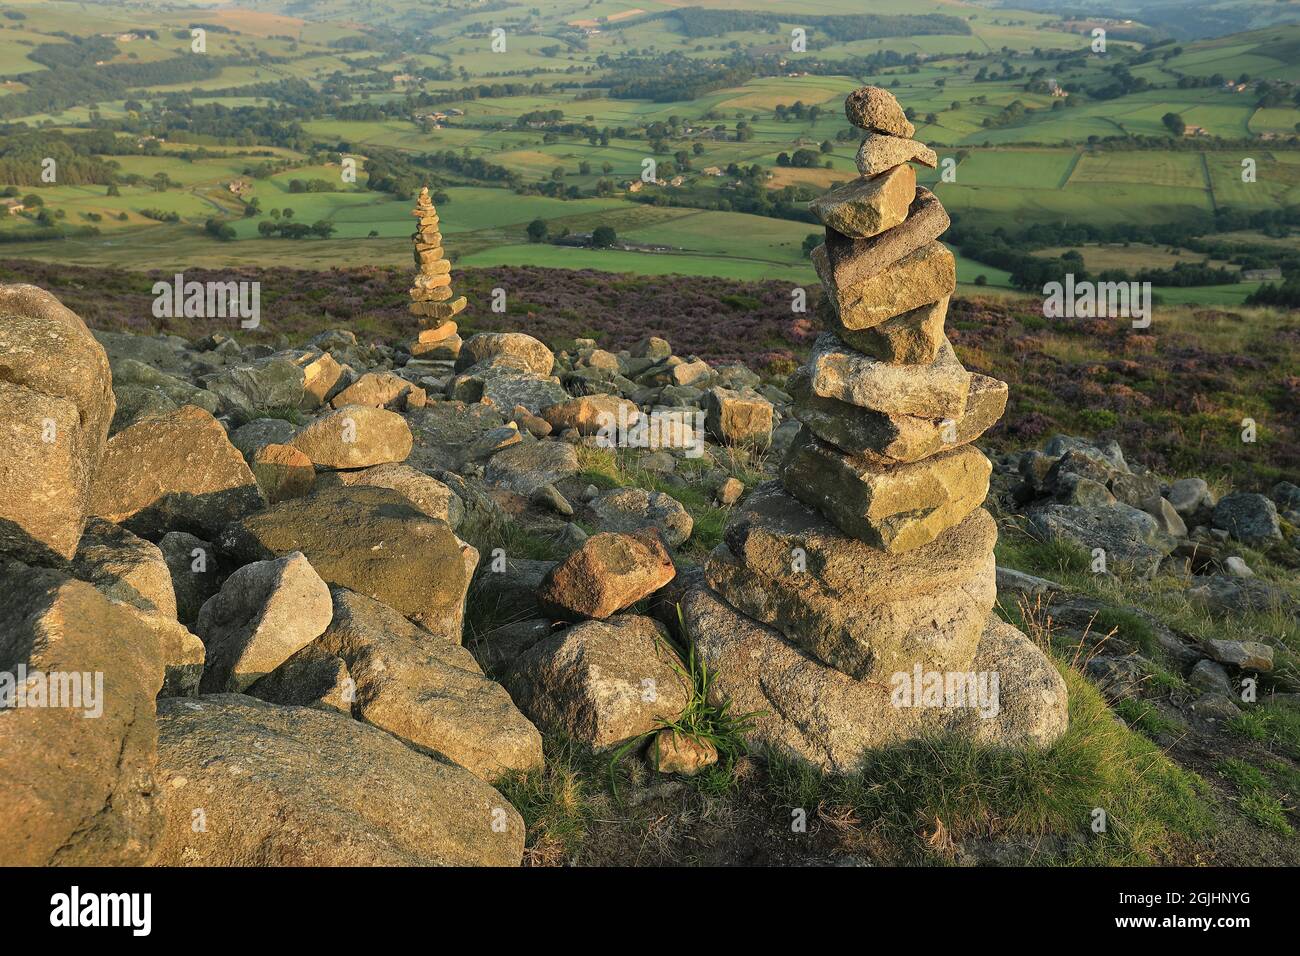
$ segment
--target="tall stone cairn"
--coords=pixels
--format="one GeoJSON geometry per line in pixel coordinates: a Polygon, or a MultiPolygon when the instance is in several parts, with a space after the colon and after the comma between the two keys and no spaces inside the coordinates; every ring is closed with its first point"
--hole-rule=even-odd
{"type": "Polygon", "coordinates": [[[420,331],[417,341],[411,345],[412,355],[425,359],[455,359],[459,353],[461,342],[454,317],[465,308],[467,301],[464,296],[456,296],[452,287],[451,266],[445,255],[438,213],[430,198],[428,187],[423,187],[411,215],[417,217],[417,227],[413,237],[413,255],[418,270],[409,293],[411,300],[410,313],[420,318],[420,331]]]}
{"type": "Polygon", "coordinates": [[[937,154],[911,137],[916,130],[889,91],[867,86],[846,97],[846,118],[867,133],[856,158],[861,177],[832,189],[809,206],[825,226],[825,240],[811,255],[825,291],[821,306],[826,331],[814,344],[807,364],[792,374],[788,387],[801,428],[781,466],[781,481],[759,486],[734,514],[704,573],[709,585],[737,611],[774,629],[809,662],[795,667],[789,654],[770,643],[768,673],[746,703],[788,710],[765,725],[770,741],[844,767],[853,746],[889,744],[939,730],[967,734],[982,742],[1008,746],[1045,745],[1066,730],[1066,693],[1062,678],[1035,643],[991,615],[996,598],[995,523],[984,507],[992,464],[972,443],[1001,417],[1007,401],[1006,383],[965,370],[944,333],[945,314],[956,284],[955,257],[937,240],[950,222],[936,195],[917,184],[912,162],[935,168],[937,154]],[[901,705],[890,697],[899,675],[917,673],[1001,672],[1000,707],[994,718],[981,720],[961,708],[901,705]],[[818,687],[816,713],[800,717],[781,695],[801,686],[818,687]]]}

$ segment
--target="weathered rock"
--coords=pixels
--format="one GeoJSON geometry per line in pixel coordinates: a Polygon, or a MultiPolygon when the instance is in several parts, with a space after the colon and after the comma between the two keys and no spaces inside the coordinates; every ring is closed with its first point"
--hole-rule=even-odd
{"type": "Polygon", "coordinates": [[[771,403],[751,388],[736,390],[716,386],[705,393],[703,404],[706,414],[706,429],[723,444],[765,446],[769,443],[774,421],[774,409],[771,403]]]}
{"type": "Polygon", "coordinates": [[[1007,401],[1007,384],[986,376],[972,374],[964,414],[957,420],[938,420],[909,415],[889,415],[814,394],[811,389],[809,369],[802,367],[791,376],[789,386],[794,397],[793,413],[818,438],[851,455],[863,457],[881,464],[904,463],[918,461],[946,448],[962,446],[973,442],[1000,418],[1007,401]]]}
{"type": "Polygon", "coordinates": [[[229,439],[232,445],[242,453],[246,460],[250,460],[259,448],[274,444],[278,445],[287,444],[292,438],[296,430],[295,426],[287,420],[279,418],[257,418],[240,426],[229,433],[229,439]]]}
{"type": "Polygon", "coordinates": [[[999,675],[996,695],[991,700],[967,699],[967,706],[926,706],[898,706],[915,672],[909,668],[888,681],[858,681],[801,653],[772,629],[742,616],[705,587],[686,592],[681,603],[685,628],[702,662],[716,675],[711,690],[715,701],[728,700],[734,714],[754,714],[750,744],[807,761],[825,770],[846,774],[859,769],[869,750],[944,732],[960,732],[992,747],[1046,747],[1065,731],[1068,717],[1065,685],[1055,667],[1024,635],[995,618],[990,617],[975,658],[961,676],[973,678],[977,687],[983,674],[986,691],[992,692],[991,674],[999,675]]]}
{"type": "Polygon", "coordinates": [[[1158,528],[1163,534],[1176,538],[1183,538],[1187,536],[1187,527],[1179,513],[1167,499],[1159,496],[1155,496],[1142,501],[1140,508],[1155,519],[1158,528]]]}
{"type": "Polygon", "coordinates": [[[305,387],[305,372],[289,358],[274,357],[258,363],[226,368],[203,379],[206,389],[220,398],[222,407],[234,421],[241,423],[260,417],[271,411],[299,408],[303,402],[305,387]]]}
{"type": "Polygon", "coordinates": [[[572,445],[555,441],[533,441],[513,445],[493,455],[488,463],[485,476],[488,483],[527,496],[543,485],[555,484],[579,471],[578,455],[572,445]]]}
{"type": "Polygon", "coordinates": [[[992,464],[976,447],[967,444],[913,463],[885,467],[843,454],[807,435],[794,443],[783,465],[782,479],[787,490],[806,504],[818,509],[846,533],[892,553],[909,550],[929,542],[982,505],[987,495],[992,464]]]}
{"type": "Polygon", "coordinates": [[[335,409],[354,404],[377,408],[404,409],[408,407],[421,407],[426,403],[424,390],[392,372],[367,372],[342,390],[329,403],[335,409]]]}
{"type": "Polygon", "coordinates": [[[1274,658],[1274,651],[1272,647],[1260,642],[1234,640],[1208,639],[1203,644],[1212,659],[1221,664],[1229,664],[1243,670],[1266,672],[1273,670],[1274,658]]]}
{"type": "Polygon", "coordinates": [[[596,394],[572,399],[542,408],[539,414],[555,432],[573,428],[583,435],[604,434],[614,439],[636,423],[641,414],[635,403],[614,395],[596,394]]]}
{"type": "MultiPolygon", "coordinates": [[[[997,594],[1036,596],[1049,594],[1061,590],[1061,586],[1053,581],[1008,568],[998,566],[996,572],[997,594]]],[[[1014,606],[1014,602],[1010,602],[1007,606],[1014,606]]]]}
{"type": "Polygon", "coordinates": [[[1214,502],[1207,484],[1202,478],[1185,478],[1173,482],[1166,497],[1179,515],[1186,519],[1191,517],[1203,506],[1212,506],[1214,502]]]}
{"type": "Polygon", "coordinates": [[[718,503],[723,506],[730,506],[736,504],[744,493],[745,487],[741,481],[734,477],[727,477],[718,487],[715,492],[718,503]]]}
{"type": "Polygon", "coordinates": [[[1220,664],[1207,660],[1200,660],[1192,669],[1188,678],[1190,686],[1204,692],[1215,693],[1230,697],[1234,695],[1234,689],[1225,669],[1220,664]]]}
{"type": "Polygon", "coordinates": [[[1271,489],[1271,497],[1280,511],[1295,511],[1300,510],[1300,487],[1290,482],[1280,481],[1271,489]]]}
{"type": "Polygon", "coordinates": [[[180,622],[188,625],[194,622],[203,603],[218,591],[220,579],[216,550],[212,544],[186,532],[169,532],[160,539],[158,545],[169,570],[176,603],[176,615],[180,622]]]}
{"type": "Polygon", "coordinates": [[[1263,495],[1252,493],[1237,492],[1224,496],[1213,509],[1213,526],[1225,530],[1236,540],[1248,545],[1263,546],[1282,538],[1276,505],[1263,495]]]}
{"type": "Polygon", "coordinates": [[[541,641],[517,658],[505,681],[519,707],[540,726],[558,728],[600,751],[656,728],[660,720],[673,720],[682,715],[691,693],[682,664],[655,620],[637,615],[618,615],[606,621],[585,621],[541,641]]]}
{"type": "Polygon", "coordinates": [[[900,165],[876,177],[857,179],[831,190],[809,203],[809,209],[821,223],[843,235],[852,238],[869,238],[900,224],[906,219],[909,206],[915,197],[916,185],[915,171],[910,165],[900,165]]]}
{"type": "Polygon", "coordinates": [[[933,363],[925,366],[901,366],[875,360],[846,348],[833,334],[825,333],[816,340],[808,361],[810,390],[813,394],[890,415],[910,415],[922,418],[958,420],[965,414],[972,375],[959,362],[950,344],[946,342],[933,363]]]}
{"type": "MultiPolygon", "coordinates": [[[[832,308],[819,309],[828,327],[846,345],[872,358],[897,365],[928,365],[934,361],[947,341],[943,330],[949,300],[946,296],[940,300],[897,315],[872,328],[856,330],[846,328],[832,308]]],[[[822,301],[829,306],[829,298],[822,301]]]]}
{"type": "Polygon", "coordinates": [[[331,622],[330,590],[301,552],[292,552],[285,557],[246,564],[233,572],[216,595],[203,604],[194,627],[208,653],[201,686],[203,693],[241,692],[319,636],[331,622]]]}
{"type": "Polygon", "coordinates": [[[756,487],[735,514],[706,565],[707,582],[741,612],[779,630],[790,641],[829,666],[861,679],[877,679],[921,661],[928,669],[962,669],[968,665],[996,597],[994,550],[996,523],[981,508],[928,544],[894,555],[843,534],[820,515],[791,498],[773,481],[756,487]]]}
{"type": "Polygon", "coordinates": [[[1033,509],[1029,516],[1031,526],[1046,539],[1069,541],[1090,552],[1098,548],[1104,551],[1108,569],[1126,568],[1146,577],[1153,575],[1161,562],[1173,549],[1174,541],[1161,533],[1154,519],[1145,513],[1120,502],[1110,506],[1097,509],[1070,505],[1053,504],[1033,509]]]}
{"type": "Polygon", "coordinates": [[[228,439],[225,431],[211,414],[192,405],[162,416],[141,421],[110,438],[94,480],[91,509],[96,514],[146,537],[160,537],[169,530],[183,530],[205,535],[215,534],[221,527],[261,507],[264,499],[244,458],[228,439]]]}
{"type": "Polygon", "coordinates": [[[484,362],[492,362],[503,358],[536,375],[545,376],[551,373],[554,363],[554,355],[543,343],[531,336],[521,333],[482,332],[472,336],[463,343],[460,355],[456,362],[456,372],[484,362]]]}
{"type": "Polygon", "coordinates": [[[648,596],[672,579],[676,570],[656,529],[645,529],[631,534],[607,532],[593,535],[550,570],[538,589],[538,603],[552,617],[569,620],[581,618],[606,618],[648,596]]]}
{"type": "Polygon", "coordinates": [[[72,565],[74,576],[94,585],[112,600],[124,602],[146,611],[155,611],[174,620],[177,616],[177,603],[170,572],[163,553],[159,547],[104,519],[91,517],[87,523],[72,565]]]}
{"type": "Polygon", "coordinates": [[[158,707],[159,775],[165,800],[166,827],[152,861],[155,865],[256,866],[444,866],[518,865],[522,857],[525,830],[521,817],[498,792],[462,768],[430,759],[376,728],[326,710],[278,706],[239,694],[162,701],[158,707]],[[196,812],[201,812],[204,829],[193,827],[196,812]]]}
{"type": "Polygon", "coordinates": [[[477,660],[487,672],[497,673],[506,670],[521,654],[552,633],[556,626],[549,619],[536,618],[526,620],[512,621],[493,627],[475,635],[471,649],[477,660]]]}
{"type": "Polygon", "coordinates": [[[341,364],[328,352],[309,350],[296,357],[295,362],[302,370],[304,376],[302,406],[306,408],[314,408],[326,404],[352,381],[353,376],[350,368],[341,364]]]}
{"type": "Polygon", "coordinates": [[[537,588],[556,562],[513,557],[501,555],[489,563],[485,563],[481,574],[474,580],[471,598],[472,604],[491,620],[519,620],[542,617],[536,597],[537,588]]]}
{"type": "Polygon", "coordinates": [[[92,479],[102,455],[115,410],[108,356],[80,319],[46,291],[27,284],[0,285],[0,445],[6,450],[0,456],[0,551],[24,560],[52,563],[74,556],[90,504],[92,479]]]}
{"type": "Polygon", "coordinates": [[[221,402],[219,396],[205,389],[200,388],[136,359],[126,358],[111,363],[114,394],[124,388],[143,388],[163,397],[174,407],[190,404],[201,407],[215,415],[220,410],[221,402]]]}
{"type": "Polygon", "coordinates": [[[459,527],[465,516],[465,506],[459,496],[444,483],[405,464],[389,463],[355,471],[325,473],[318,482],[322,488],[335,485],[389,488],[403,495],[420,511],[429,516],[446,521],[453,530],[459,527]]]}
{"type": "Polygon", "coordinates": [[[253,454],[250,467],[267,501],[273,504],[281,501],[304,496],[312,490],[316,479],[313,463],[308,456],[293,446],[281,444],[268,444],[260,447],[253,454]]]}
{"type": "Polygon", "coordinates": [[[7,866],[79,865],[83,866],[136,865],[143,863],[157,838],[161,824],[156,801],[154,700],[164,680],[159,644],[130,607],[113,603],[91,585],[51,571],[14,564],[0,570],[0,669],[6,708],[0,719],[0,814],[6,833],[0,844],[0,864],[7,866]],[[26,669],[25,700],[16,699],[18,668],[26,669]],[[57,692],[62,706],[50,706],[57,692]]]}
{"type": "Polygon", "coordinates": [[[476,554],[472,564],[446,522],[426,516],[399,493],[386,488],[361,486],[317,489],[311,496],[283,502],[228,527],[219,538],[219,547],[243,563],[267,559],[301,551],[318,574],[329,584],[345,587],[381,601],[431,631],[459,643],[465,595],[476,554]]]}
{"type": "Polygon", "coordinates": [[[602,492],[586,506],[591,523],[603,530],[629,533],[648,528],[657,528],[669,548],[680,547],[690,536],[693,529],[693,519],[682,504],[670,495],[662,492],[652,492],[637,488],[614,488],[602,492]]]}
{"type": "Polygon", "coordinates": [[[892,93],[880,87],[866,86],[852,92],[845,97],[845,114],[850,124],[863,130],[908,138],[914,135],[916,129],[907,119],[903,110],[892,93]]]}
{"type": "Polygon", "coordinates": [[[691,737],[672,729],[663,729],[652,738],[648,753],[651,766],[660,773],[676,773],[686,776],[693,776],[707,767],[716,763],[719,755],[716,746],[704,738],[691,737]]]}
{"type": "Polygon", "coordinates": [[[917,251],[939,237],[950,226],[950,219],[937,198],[927,188],[918,187],[909,209],[907,219],[901,224],[867,239],[855,239],[827,229],[825,243],[814,248],[811,254],[813,264],[829,296],[836,297],[838,288],[849,288],[882,272],[905,257],[917,251]]]}
{"type": "Polygon", "coordinates": [[[289,444],[301,451],[320,469],[354,469],[392,462],[404,461],[411,452],[413,441],[411,430],[402,416],[391,411],[358,405],[348,405],[328,413],[300,429],[289,444]]]}
{"type": "Polygon", "coordinates": [[[1296,614],[1300,607],[1279,588],[1257,578],[1243,578],[1230,575],[1214,574],[1193,578],[1193,585],[1187,593],[1190,599],[1205,606],[1212,613],[1219,615],[1236,615],[1253,612],[1296,614]]]}
{"type": "Polygon", "coordinates": [[[294,683],[271,674],[248,692],[282,704],[318,685],[330,659],[341,661],[354,684],[350,710],[356,717],[382,729],[418,749],[450,760],[489,782],[512,770],[524,772],[543,766],[540,734],[516,708],[503,687],[487,679],[471,653],[457,644],[436,637],[383,604],[343,588],[333,588],[333,619],[324,634],[283,663],[282,668],[302,674],[305,686],[298,690],[294,683]]]}
{"type": "Polygon", "coordinates": [[[911,139],[883,134],[869,134],[863,141],[856,155],[856,166],[863,176],[875,176],[903,163],[915,162],[932,169],[937,168],[938,158],[935,152],[924,144],[911,139]]]}
{"type": "Polygon", "coordinates": [[[888,269],[848,286],[838,286],[830,300],[837,317],[838,325],[850,330],[872,329],[889,319],[951,296],[956,286],[955,258],[942,243],[932,242],[896,261],[888,269]]]}

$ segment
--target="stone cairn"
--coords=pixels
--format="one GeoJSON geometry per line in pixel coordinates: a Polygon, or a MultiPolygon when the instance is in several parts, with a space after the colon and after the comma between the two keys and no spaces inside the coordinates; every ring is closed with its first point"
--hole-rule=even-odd
{"type": "Polygon", "coordinates": [[[781,481],[759,486],[737,510],[705,570],[707,581],[734,609],[773,628],[810,660],[797,668],[769,642],[765,698],[746,697],[751,707],[786,707],[792,686],[817,686],[817,719],[792,719],[793,705],[781,712],[788,726],[768,723],[768,737],[795,748],[833,753],[830,763],[842,766],[851,745],[881,746],[937,730],[957,731],[986,742],[1015,746],[1048,743],[1065,730],[1065,687],[1059,675],[1038,646],[991,614],[996,599],[995,522],[984,509],[992,464],[971,442],[997,421],[1006,407],[1006,383],[965,370],[944,333],[945,314],[956,283],[955,258],[937,239],[950,222],[935,194],[917,185],[912,162],[936,168],[936,152],[910,138],[916,130],[890,92],[867,86],[846,97],[846,118],[867,133],[856,158],[861,177],[831,190],[811,204],[827,236],[811,255],[825,290],[821,311],[826,329],[788,385],[800,430],[782,464],[781,481]],[[923,706],[899,691],[900,675],[955,675],[998,672],[1000,705],[992,720],[974,719],[973,709],[933,698],[923,706]],[[807,675],[819,667],[815,685],[807,675]]]}
{"type": "Polygon", "coordinates": [[[456,296],[452,288],[451,265],[445,255],[438,213],[430,198],[428,187],[423,187],[412,213],[417,219],[417,228],[412,237],[414,245],[413,252],[417,270],[413,285],[409,292],[411,298],[410,313],[420,318],[420,331],[416,342],[410,344],[413,357],[429,360],[453,360],[458,357],[461,341],[454,318],[465,308],[467,301],[464,296],[456,296]]]}

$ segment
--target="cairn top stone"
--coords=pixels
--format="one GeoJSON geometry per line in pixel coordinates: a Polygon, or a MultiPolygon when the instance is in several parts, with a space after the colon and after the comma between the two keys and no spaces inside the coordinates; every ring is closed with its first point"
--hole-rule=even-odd
{"type": "Polygon", "coordinates": [[[880,87],[866,86],[852,92],[845,98],[845,115],[852,125],[862,129],[911,139],[915,132],[915,126],[908,121],[903,109],[891,92],[880,87]]]}

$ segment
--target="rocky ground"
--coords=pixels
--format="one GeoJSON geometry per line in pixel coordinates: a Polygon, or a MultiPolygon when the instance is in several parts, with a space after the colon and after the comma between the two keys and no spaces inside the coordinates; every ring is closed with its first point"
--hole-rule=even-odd
{"type": "Polygon", "coordinates": [[[333,328],[286,347],[215,333],[201,338],[95,331],[43,293],[6,286],[0,364],[5,461],[0,669],[103,671],[104,717],[92,721],[68,710],[19,709],[0,718],[0,816],[23,837],[4,862],[207,864],[346,863],[657,863],[1094,862],[1296,863],[1300,784],[1299,486],[1282,479],[1257,492],[1226,492],[1192,474],[1158,475],[1128,461],[1118,444],[1062,435],[996,454],[987,508],[998,520],[998,612],[1051,653],[1070,690],[1070,730],[1045,753],[1011,754],[945,738],[881,750],[841,773],[825,775],[786,755],[745,746],[760,715],[726,707],[692,651],[709,616],[697,608],[686,628],[677,608],[731,519],[761,499],[798,430],[783,378],[683,355],[657,337],[612,352],[580,339],[561,351],[519,331],[467,334],[456,358],[429,357],[333,328]],[[610,449],[599,426],[658,412],[679,448],[610,449]]]}

